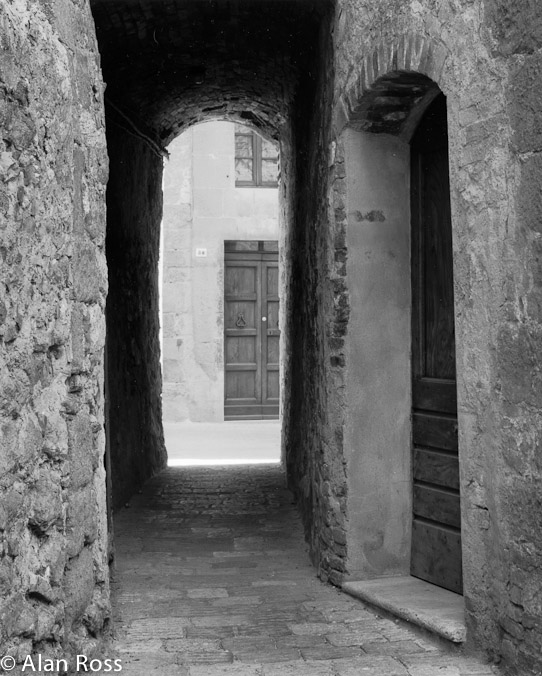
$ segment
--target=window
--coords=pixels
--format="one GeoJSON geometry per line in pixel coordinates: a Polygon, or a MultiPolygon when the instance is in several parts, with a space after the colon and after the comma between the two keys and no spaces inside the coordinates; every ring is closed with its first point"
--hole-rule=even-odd
{"type": "Polygon", "coordinates": [[[248,128],[238,124],[235,127],[235,154],[236,186],[247,186],[276,187],[278,183],[278,165],[279,155],[278,144],[266,140],[248,128]]]}

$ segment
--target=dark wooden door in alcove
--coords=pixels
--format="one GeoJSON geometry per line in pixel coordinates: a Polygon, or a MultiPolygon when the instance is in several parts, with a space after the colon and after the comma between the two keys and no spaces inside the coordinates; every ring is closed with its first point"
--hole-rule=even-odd
{"type": "Polygon", "coordinates": [[[225,393],[224,414],[225,420],[260,419],[273,419],[279,417],[279,340],[278,243],[269,241],[226,241],[225,246],[224,320],[225,362],[225,393]]]}
{"type": "Polygon", "coordinates": [[[458,593],[462,592],[461,533],[457,417],[452,241],[449,183],[446,99],[441,93],[435,100],[425,114],[411,143],[412,279],[412,380],[413,516],[411,574],[458,593]]]}

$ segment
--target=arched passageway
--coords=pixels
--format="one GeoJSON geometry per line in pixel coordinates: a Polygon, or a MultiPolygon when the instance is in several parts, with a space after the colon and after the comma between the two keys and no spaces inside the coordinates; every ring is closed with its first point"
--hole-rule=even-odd
{"type": "MultiPolygon", "coordinates": [[[[107,310],[107,371],[109,456],[113,507],[121,505],[146,479],[166,464],[161,422],[157,261],[162,201],[161,187],[164,147],[186,127],[208,119],[238,120],[281,142],[281,190],[285,259],[290,261],[290,240],[298,236],[291,225],[295,208],[294,185],[307,183],[306,146],[330,30],[332,3],[308,0],[222,3],[135,3],[98,0],[92,3],[106,86],[106,113],[110,175],[107,193],[107,255],[109,271],[109,290],[107,310]]],[[[295,273],[286,265],[285,277],[295,273]]]]}
{"type": "MultiPolygon", "coordinates": [[[[389,286],[391,258],[378,266],[368,234],[389,232],[398,224],[395,176],[405,167],[406,145],[397,133],[420,122],[410,115],[429,92],[428,79],[447,96],[454,278],[462,553],[467,641],[524,673],[540,672],[540,497],[542,294],[540,218],[541,26],[539,4],[475,0],[462,12],[454,0],[407,3],[366,0],[166,2],[155,0],[39,2],[0,2],[2,49],[0,76],[0,214],[0,432],[2,500],[0,507],[2,652],[21,664],[28,652],[72,657],[101,642],[110,618],[104,467],[104,372],[105,308],[108,284],[107,415],[114,503],[120,504],[165,462],[160,421],[156,268],[161,201],[162,147],[187,125],[210,118],[241,120],[280,140],[283,152],[282,213],[284,228],[287,351],[284,443],[290,484],[296,489],[311,555],[321,578],[339,585],[356,572],[352,562],[365,542],[371,574],[388,574],[387,537],[402,546],[407,529],[395,529],[385,506],[400,515],[411,477],[407,463],[401,464],[400,491],[386,500],[371,478],[395,475],[388,436],[348,433],[365,416],[377,433],[383,393],[397,402],[398,388],[374,366],[390,364],[382,337],[390,334],[382,309],[394,306],[389,286]],[[342,151],[343,129],[366,150],[389,149],[361,176],[342,151]],[[100,41],[107,102],[109,157],[107,267],[104,252],[107,163],[104,96],[96,32],[100,41]],[[365,320],[371,307],[380,324],[352,322],[354,292],[360,294],[365,320]],[[357,522],[369,537],[355,540],[348,528],[355,522],[352,497],[363,503],[357,522]],[[361,359],[352,359],[351,343],[369,327],[361,359]],[[368,241],[356,266],[351,243],[356,239],[368,241]],[[362,391],[347,389],[366,364],[362,391]],[[373,386],[386,385],[376,399],[373,386]],[[375,513],[384,526],[375,530],[375,513]],[[386,211],[378,204],[386,192],[386,211]]],[[[408,275],[393,279],[408,290],[408,275]]],[[[405,355],[404,339],[395,352],[405,355]]]]}
{"type": "Polygon", "coordinates": [[[452,246],[453,225],[450,206],[447,100],[436,82],[424,74],[396,70],[377,78],[352,112],[350,128],[342,137],[351,189],[347,196],[348,214],[363,227],[349,229],[347,269],[351,291],[351,311],[348,342],[352,359],[347,394],[350,401],[358,401],[359,416],[346,427],[350,453],[347,477],[350,522],[347,529],[349,538],[348,567],[359,578],[398,576],[410,584],[411,575],[462,594],[462,564],[455,341],[454,274],[457,265],[452,246]],[[367,525],[365,516],[368,508],[376,514],[367,525]],[[370,200],[374,210],[363,214],[363,206],[370,200]],[[375,540],[380,540],[377,557],[373,555],[375,540]],[[378,456],[384,446],[385,457],[378,456]]]}

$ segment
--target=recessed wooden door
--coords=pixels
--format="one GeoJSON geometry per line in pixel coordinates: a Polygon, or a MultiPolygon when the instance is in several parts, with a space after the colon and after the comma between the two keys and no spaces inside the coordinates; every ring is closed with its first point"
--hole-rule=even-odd
{"type": "Polygon", "coordinates": [[[457,422],[452,239],[449,183],[446,102],[444,95],[439,95],[425,114],[411,143],[412,275],[412,400],[413,484],[413,519],[411,573],[415,576],[462,594],[461,531],[457,422]]]}
{"type": "Polygon", "coordinates": [[[279,418],[279,335],[278,255],[276,242],[226,242],[225,269],[224,325],[225,329],[225,395],[224,414],[225,420],[240,419],[266,419],[279,418]]]}

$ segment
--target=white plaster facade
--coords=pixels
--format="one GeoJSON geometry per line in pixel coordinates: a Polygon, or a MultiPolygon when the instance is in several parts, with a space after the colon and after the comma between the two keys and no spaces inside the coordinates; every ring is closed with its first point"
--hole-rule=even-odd
{"type": "Polygon", "coordinates": [[[170,158],[164,168],[163,242],[162,259],[162,294],[163,422],[218,422],[224,420],[224,240],[279,240],[278,189],[266,187],[235,187],[235,125],[229,122],[215,121],[194,126],[174,140],[169,147],[170,158]]]}

